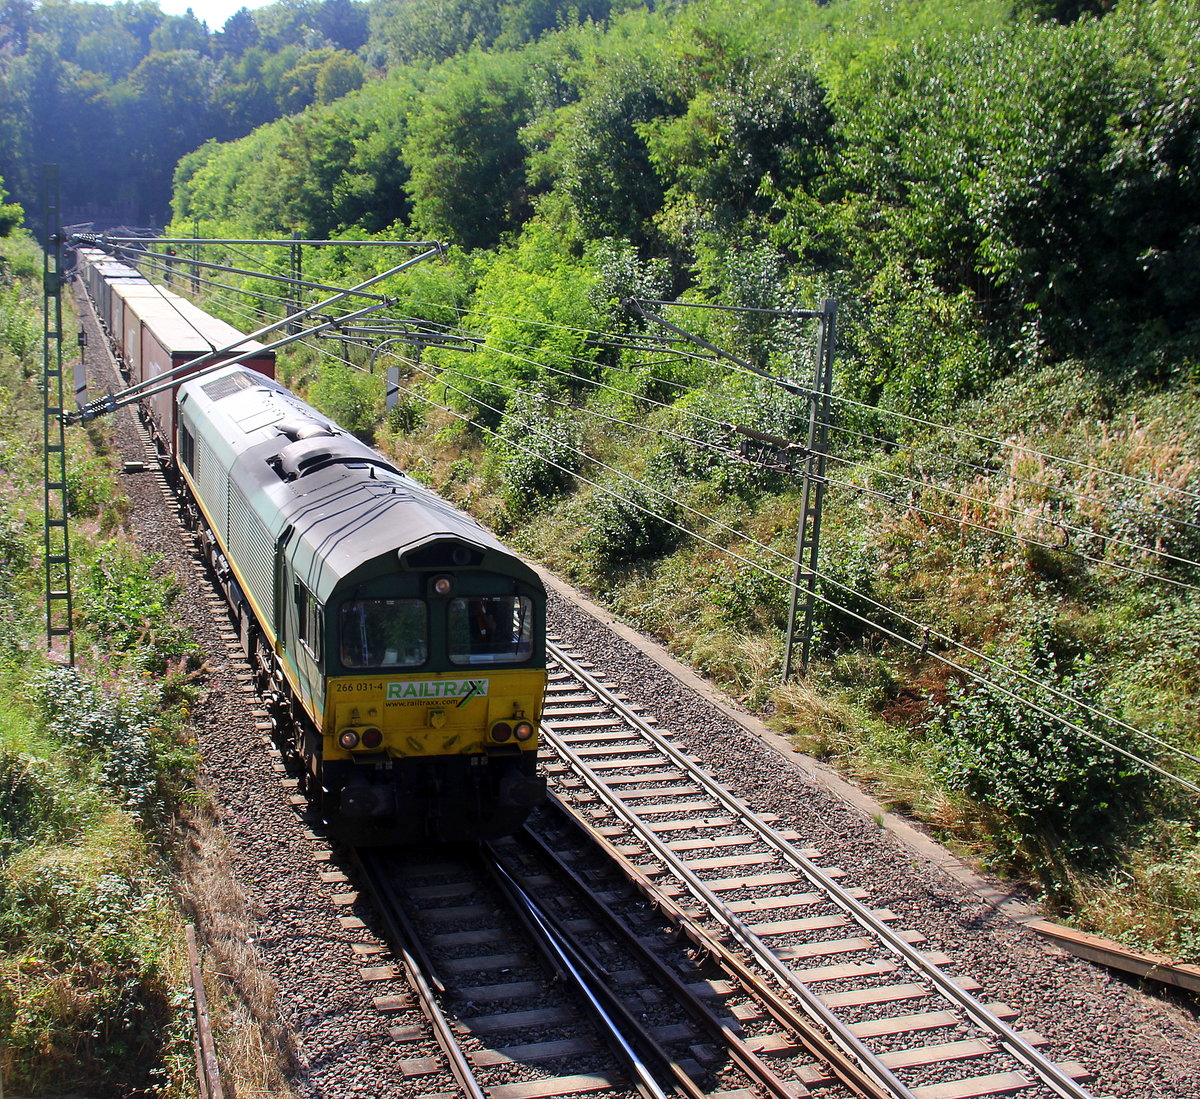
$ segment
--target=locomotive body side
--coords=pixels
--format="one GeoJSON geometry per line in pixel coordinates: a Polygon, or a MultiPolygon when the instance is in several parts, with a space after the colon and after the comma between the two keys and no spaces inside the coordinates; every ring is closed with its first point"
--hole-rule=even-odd
{"type": "Polygon", "coordinates": [[[545,792],[536,771],[537,729],[545,686],[544,591],[538,578],[491,535],[276,384],[233,366],[181,386],[177,443],[180,472],[194,495],[210,538],[212,559],[243,624],[243,638],[285,701],[311,798],[323,801],[334,832],[356,842],[407,842],[478,838],[512,831],[545,792]]]}

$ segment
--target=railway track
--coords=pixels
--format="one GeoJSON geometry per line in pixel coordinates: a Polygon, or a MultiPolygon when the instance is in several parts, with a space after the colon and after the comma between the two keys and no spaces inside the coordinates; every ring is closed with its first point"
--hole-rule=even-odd
{"type": "Polygon", "coordinates": [[[844,884],[837,868],[821,866],[819,852],[799,848],[799,837],[783,832],[720,787],[649,718],[628,705],[586,665],[555,644],[542,740],[553,788],[565,812],[596,834],[613,858],[623,862],[647,898],[672,919],[694,944],[717,958],[762,1006],[750,1048],[779,1057],[801,1048],[823,1059],[826,1067],[798,1066],[797,1083],[809,1088],[827,1085],[835,1076],[855,1095],[889,1095],[902,1099],[966,1099],[1004,1095],[1089,1099],[1081,1065],[1054,1063],[1040,1053],[1041,1035],[1018,1030],[1006,1005],[982,1003],[971,977],[954,973],[950,958],[920,952],[921,933],[897,928],[894,913],[870,908],[864,888],[844,884]]]}
{"type": "Polygon", "coordinates": [[[579,841],[558,855],[526,833],[476,850],[441,849],[434,856],[399,852],[356,852],[353,878],[369,890],[396,963],[413,993],[376,999],[380,1009],[408,1007],[416,999],[428,1024],[394,1029],[397,1040],[436,1044],[439,1053],[409,1058],[406,1073],[474,1099],[544,1099],[551,1096],[581,1095],[749,1099],[761,1093],[791,1099],[808,1093],[787,1083],[744,1044],[735,1021],[719,1008],[720,991],[705,960],[692,958],[653,911],[640,904],[609,866],[578,871],[571,864],[588,853],[579,841]]]}

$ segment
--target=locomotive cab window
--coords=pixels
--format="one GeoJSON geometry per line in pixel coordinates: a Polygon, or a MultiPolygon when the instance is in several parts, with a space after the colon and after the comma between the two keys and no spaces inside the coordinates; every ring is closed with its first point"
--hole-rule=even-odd
{"type": "Polygon", "coordinates": [[[179,452],[180,460],[188,471],[194,473],[195,469],[195,440],[190,430],[181,423],[179,431],[179,452]]]}
{"type": "Polygon", "coordinates": [[[317,660],[321,659],[321,633],[322,609],[312,594],[301,585],[297,584],[296,588],[297,606],[297,637],[317,660]]]}
{"type": "Polygon", "coordinates": [[[348,601],[341,606],[339,617],[339,646],[341,663],[348,668],[381,668],[415,666],[425,663],[428,653],[427,611],[424,601],[416,599],[364,599],[348,601]]]}
{"type": "Polygon", "coordinates": [[[520,662],[528,660],[533,652],[533,604],[530,598],[523,596],[486,596],[451,600],[448,610],[449,660],[457,665],[520,662]]]}

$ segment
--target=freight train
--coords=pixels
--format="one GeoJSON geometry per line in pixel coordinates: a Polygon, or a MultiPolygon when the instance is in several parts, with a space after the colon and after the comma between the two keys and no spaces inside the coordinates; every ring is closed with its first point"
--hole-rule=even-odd
{"type": "MultiPolygon", "coordinates": [[[[475,840],[511,833],[545,796],[545,781],[537,771],[538,728],[545,688],[545,591],[536,573],[479,526],[275,381],[273,354],[251,341],[217,367],[206,366],[174,388],[139,405],[191,526],[238,624],[241,640],[279,727],[301,765],[303,792],[325,816],[331,834],[357,845],[475,840]]],[[[235,330],[96,250],[80,248],[76,267],[130,383],[146,381],[242,338],[235,330]]]]}

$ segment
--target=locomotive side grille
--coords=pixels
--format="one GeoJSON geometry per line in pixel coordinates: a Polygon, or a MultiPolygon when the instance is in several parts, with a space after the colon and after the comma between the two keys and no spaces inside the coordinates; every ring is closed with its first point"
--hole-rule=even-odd
{"type": "Polygon", "coordinates": [[[195,464],[194,477],[198,495],[209,514],[216,529],[214,533],[223,539],[227,533],[228,522],[226,497],[227,493],[227,475],[206,439],[199,434],[195,440],[195,464]]]}
{"type": "Polygon", "coordinates": [[[271,623],[275,620],[273,543],[266,530],[242,493],[235,487],[230,486],[230,519],[229,546],[234,558],[243,568],[244,578],[259,609],[271,623]]]}

